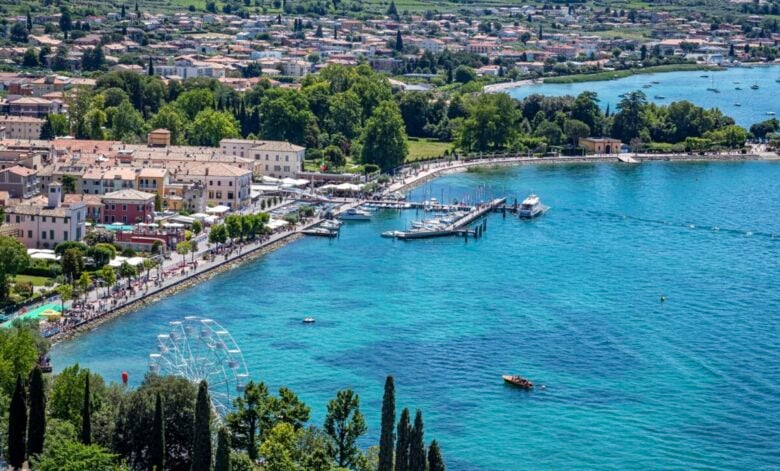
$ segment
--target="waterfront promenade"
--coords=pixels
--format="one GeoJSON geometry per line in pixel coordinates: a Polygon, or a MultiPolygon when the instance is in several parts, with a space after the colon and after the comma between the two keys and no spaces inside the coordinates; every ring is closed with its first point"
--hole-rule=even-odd
{"type": "MultiPolygon", "coordinates": [[[[249,241],[231,241],[224,245],[200,248],[196,253],[183,256],[173,254],[170,260],[166,259],[162,264],[132,280],[121,280],[112,288],[97,288],[89,291],[87,296],[71,303],[62,323],[51,337],[51,342],[56,343],[92,329],[103,322],[156,301],[164,297],[189,287],[234,267],[238,264],[261,256],[301,237],[303,231],[321,223],[323,219],[315,217],[293,226],[284,227],[271,234],[249,241]]],[[[358,205],[359,201],[345,200],[332,211],[336,214],[358,205]]],[[[198,237],[198,242],[205,242],[209,236],[207,231],[198,237]]]]}

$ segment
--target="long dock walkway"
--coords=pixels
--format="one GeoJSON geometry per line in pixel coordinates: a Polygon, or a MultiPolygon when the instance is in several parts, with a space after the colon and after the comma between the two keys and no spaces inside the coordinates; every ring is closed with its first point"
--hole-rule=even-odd
{"type": "Polygon", "coordinates": [[[499,198],[476,207],[446,227],[429,229],[421,229],[406,231],[399,231],[395,232],[394,237],[404,240],[424,239],[457,235],[463,235],[467,236],[471,232],[465,227],[494,210],[505,203],[506,198],[499,198]]]}
{"type": "Polygon", "coordinates": [[[455,231],[459,230],[505,203],[507,197],[501,197],[493,200],[476,208],[475,210],[468,213],[463,217],[459,219],[446,229],[455,231]]]}

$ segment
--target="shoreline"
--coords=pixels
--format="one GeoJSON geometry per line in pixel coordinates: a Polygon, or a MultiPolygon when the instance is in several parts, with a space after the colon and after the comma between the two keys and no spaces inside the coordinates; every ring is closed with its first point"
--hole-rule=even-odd
{"type": "Polygon", "coordinates": [[[71,340],[80,335],[91,331],[105,323],[159,301],[164,298],[192,288],[202,282],[233,269],[247,262],[261,257],[279,249],[290,243],[303,237],[302,232],[296,231],[289,233],[278,239],[261,244],[235,256],[221,263],[206,268],[202,271],[194,273],[176,281],[167,286],[157,288],[144,296],[133,300],[121,306],[108,311],[99,317],[86,322],[65,333],[57,334],[48,339],[52,346],[64,341],[71,340]]]}
{"type": "Polygon", "coordinates": [[[444,175],[466,171],[470,168],[485,167],[497,167],[521,165],[550,164],[579,164],[602,163],[615,163],[627,165],[638,165],[645,161],[694,162],[725,162],[748,161],[769,161],[780,160],[780,158],[767,157],[753,153],[746,154],[722,154],[700,155],[676,154],[640,154],[634,157],[640,161],[635,164],[623,163],[614,155],[558,157],[498,157],[447,162],[443,161],[435,161],[422,166],[422,170],[409,177],[390,185],[383,193],[403,192],[413,187],[444,175]]]}
{"type": "Polygon", "coordinates": [[[763,68],[780,65],[776,63],[749,63],[730,67],[712,65],[694,64],[690,67],[676,67],[670,66],[666,69],[658,69],[654,68],[667,66],[655,66],[647,68],[639,68],[596,72],[588,74],[575,74],[562,76],[533,79],[529,79],[485,85],[482,93],[495,93],[504,92],[532,85],[568,85],[581,83],[600,82],[618,80],[640,75],[662,74],[676,72],[689,72],[704,71],[721,72],[736,68],[749,69],[759,67],[763,68]],[[606,76],[610,74],[618,74],[620,77],[606,76]],[[633,73],[625,74],[628,70],[633,73]]]}
{"type": "MultiPolygon", "coordinates": [[[[322,221],[315,220],[292,232],[284,233],[278,238],[261,243],[224,261],[195,272],[175,281],[168,285],[154,288],[145,295],[113,309],[107,311],[99,317],[89,320],[67,332],[56,334],[49,339],[52,345],[71,340],[123,315],[133,312],[159,301],[164,298],[192,288],[203,282],[246,263],[266,255],[304,237],[301,231],[322,221]]],[[[451,162],[435,162],[427,165],[420,171],[392,184],[384,190],[383,194],[406,191],[412,188],[444,175],[466,171],[471,168],[545,164],[570,164],[621,163],[616,156],[570,157],[500,157],[451,162]]],[[[701,162],[770,161],[778,159],[765,158],[757,154],[719,154],[699,156],[666,154],[642,155],[638,157],[642,161],[701,162]]],[[[340,212],[356,204],[346,202],[336,212],[340,212]]]]}

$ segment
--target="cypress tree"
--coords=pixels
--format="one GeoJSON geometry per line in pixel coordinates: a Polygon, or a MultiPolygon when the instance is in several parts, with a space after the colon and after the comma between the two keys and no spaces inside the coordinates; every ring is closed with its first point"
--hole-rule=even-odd
{"type": "Polygon", "coordinates": [[[205,380],[200,382],[198,392],[195,411],[194,423],[193,448],[192,471],[209,471],[211,467],[212,454],[210,426],[210,415],[211,413],[207,382],[205,380]]]}
{"type": "Polygon", "coordinates": [[[418,409],[416,413],[414,424],[411,430],[409,445],[409,471],[426,471],[426,457],[424,439],[422,412],[418,409]]]}
{"type": "Polygon", "coordinates": [[[126,9],[124,4],[122,4],[121,7],[121,18],[123,18],[124,19],[126,15],[126,9]]]}
{"type": "Polygon", "coordinates": [[[410,418],[408,408],[404,408],[401,414],[397,429],[397,434],[395,460],[395,464],[394,471],[409,471],[409,454],[410,432],[410,418]]]}
{"type": "Polygon", "coordinates": [[[87,373],[85,380],[84,400],[82,410],[82,419],[81,442],[86,445],[91,445],[91,417],[90,394],[90,382],[89,373],[87,373]]]}
{"type": "Polygon", "coordinates": [[[8,463],[14,468],[20,468],[25,460],[25,438],[27,426],[27,414],[25,394],[21,376],[18,374],[16,385],[9,408],[8,431],[8,463]]]}
{"type": "Polygon", "coordinates": [[[218,433],[218,439],[215,463],[215,471],[231,471],[230,452],[230,438],[228,430],[222,426],[218,433]]]}
{"type": "Polygon", "coordinates": [[[158,392],[156,396],[155,409],[150,449],[151,467],[152,471],[163,471],[165,459],[165,431],[163,415],[163,407],[160,393],[158,392]]]}
{"type": "Polygon", "coordinates": [[[395,399],[394,380],[392,376],[387,376],[385,385],[382,409],[381,428],[379,455],[378,471],[393,471],[394,428],[395,424],[395,399]]]}
{"type": "Polygon", "coordinates": [[[428,452],[428,471],[445,471],[445,465],[442,458],[439,446],[436,440],[433,440],[430,445],[428,452]]]}
{"type": "Polygon", "coordinates": [[[151,56],[149,56],[148,69],[148,76],[153,76],[154,74],[154,68],[153,61],[151,56]]]}
{"type": "Polygon", "coordinates": [[[399,29],[397,32],[395,45],[395,49],[398,51],[402,51],[403,49],[403,42],[401,32],[399,29]]]}
{"type": "Polygon", "coordinates": [[[29,423],[27,435],[27,448],[29,456],[35,455],[41,453],[43,449],[46,424],[46,420],[45,416],[46,408],[43,377],[40,369],[37,365],[33,370],[30,383],[30,400],[29,423]]]}

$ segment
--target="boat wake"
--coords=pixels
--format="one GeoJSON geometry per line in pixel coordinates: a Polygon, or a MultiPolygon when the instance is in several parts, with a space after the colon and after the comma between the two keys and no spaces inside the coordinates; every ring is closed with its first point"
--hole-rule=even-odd
{"type": "Polygon", "coordinates": [[[780,241],[780,232],[772,232],[758,231],[709,225],[705,224],[685,223],[646,218],[616,213],[596,211],[585,209],[561,208],[561,211],[573,213],[578,213],[596,217],[605,217],[614,221],[631,221],[648,224],[681,228],[736,235],[740,235],[748,237],[761,237],[780,241]]]}

